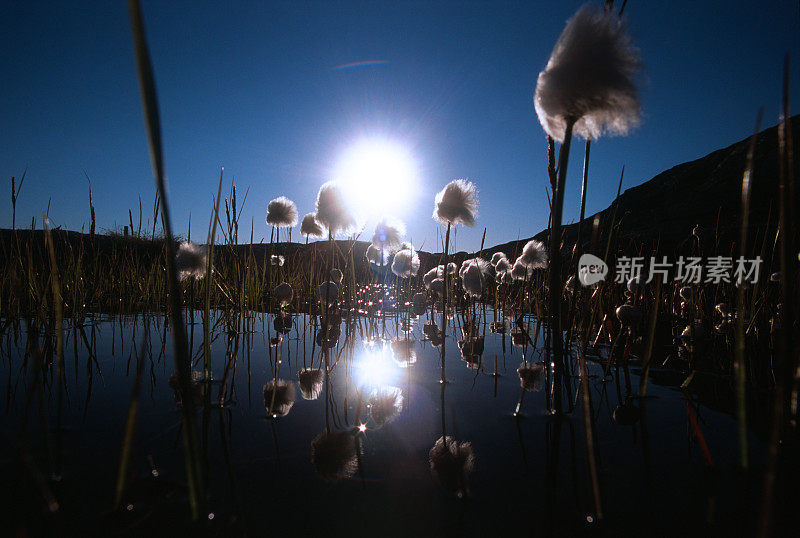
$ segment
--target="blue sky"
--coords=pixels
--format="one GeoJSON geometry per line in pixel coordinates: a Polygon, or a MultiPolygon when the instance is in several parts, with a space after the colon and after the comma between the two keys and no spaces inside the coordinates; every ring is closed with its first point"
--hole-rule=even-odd
{"type": "MultiPolygon", "coordinates": [[[[391,139],[413,155],[419,177],[411,199],[394,213],[408,224],[408,237],[427,250],[435,250],[437,225],[431,218],[434,194],[453,178],[469,178],[479,186],[480,209],[476,227],[458,229],[457,248],[478,249],[485,226],[487,246],[535,234],[547,225],[546,140],[531,103],[536,79],[566,21],[583,3],[564,0],[549,2],[252,2],[142,1],[142,5],[159,94],[170,199],[176,232],[185,236],[191,213],[193,238],[204,238],[221,165],[225,167],[226,187],[234,176],[241,200],[249,187],[239,237],[248,239],[252,220],[256,242],[270,237],[264,219],[268,200],[284,194],[296,202],[301,215],[312,210],[318,186],[333,177],[338,163],[356,141],[372,137],[391,139]],[[383,62],[344,70],[336,66],[372,60],[383,62]]],[[[0,109],[0,167],[6,181],[29,169],[17,206],[17,226],[28,226],[33,215],[39,223],[49,201],[52,225],[78,230],[89,223],[87,173],[90,177],[100,230],[127,224],[129,207],[138,223],[138,196],[142,198],[145,221],[151,220],[154,189],[141,110],[126,2],[61,3],[7,2],[0,7],[0,68],[5,80],[0,109]]],[[[749,136],[759,107],[765,106],[765,127],[778,122],[783,56],[792,53],[792,103],[799,104],[800,37],[797,2],[645,2],[630,0],[626,8],[629,27],[646,67],[641,77],[642,125],[627,137],[604,138],[593,144],[587,214],[603,209],[613,200],[621,166],[626,165],[625,187],[634,186],[675,165],[696,158],[749,136]]],[[[565,222],[578,217],[582,145],[579,141],[571,159],[565,202],[565,222]]],[[[11,227],[11,204],[4,198],[0,226],[11,227]]]]}

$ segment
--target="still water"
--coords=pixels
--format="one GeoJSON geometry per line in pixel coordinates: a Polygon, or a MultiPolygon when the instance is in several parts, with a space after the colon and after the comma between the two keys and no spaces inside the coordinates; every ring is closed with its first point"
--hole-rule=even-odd
{"type": "MultiPolygon", "coordinates": [[[[448,321],[443,385],[440,338],[429,322],[441,323],[441,314],[406,314],[386,319],[352,313],[329,333],[329,377],[324,377],[323,339],[316,316],[294,314],[290,322],[271,313],[214,314],[211,324],[212,383],[203,383],[203,327],[199,312],[189,326],[196,381],[193,390],[207,479],[209,533],[221,535],[385,536],[604,535],[694,535],[752,524],[735,466],[738,457],[736,421],[722,408],[703,404],[715,396],[682,392],[677,386],[683,377],[652,371],[646,400],[627,398],[639,390],[639,366],[610,367],[607,378],[597,357],[588,363],[603,520],[599,522],[592,495],[578,377],[567,379],[562,416],[549,412],[551,386],[544,340],[532,318],[525,321],[534,345],[505,322],[506,332],[493,332],[490,323],[503,317],[486,308],[475,332],[484,336],[483,344],[463,353],[458,344],[466,330],[461,312],[448,321]],[[439,439],[448,436],[450,451],[439,439]]],[[[97,535],[157,535],[182,531],[188,518],[179,395],[174,391],[172,342],[163,315],[99,316],[65,328],[63,393],[60,408],[53,339],[40,335],[33,345],[22,326],[7,325],[2,336],[2,475],[13,478],[3,506],[12,508],[5,521],[36,534],[97,535]],[[126,418],[139,361],[143,376],[124,514],[111,514],[126,418]],[[57,510],[49,512],[43,497],[57,501],[57,510]],[[35,478],[37,468],[52,495],[35,478]]],[[[751,434],[752,459],[763,462],[764,445],[759,435],[751,434]]]]}

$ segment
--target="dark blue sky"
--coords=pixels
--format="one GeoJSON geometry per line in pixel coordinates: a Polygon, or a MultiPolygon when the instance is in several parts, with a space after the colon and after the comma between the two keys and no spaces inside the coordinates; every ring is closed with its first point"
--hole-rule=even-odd
{"type": "MultiPolygon", "coordinates": [[[[451,179],[467,177],[479,185],[480,211],[476,228],[458,230],[457,248],[477,250],[485,226],[487,246],[535,234],[547,225],[545,138],[532,106],[533,87],[565,22],[583,2],[214,2],[142,2],[160,102],[166,164],[176,231],[185,236],[191,212],[193,238],[204,238],[221,165],[225,167],[226,184],[234,175],[241,198],[249,186],[239,237],[249,237],[251,217],[255,224],[255,240],[270,238],[264,220],[268,200],[283,194],[295,201],[301,214],[312,210],[318,187],[333,175],[337,163],[354,142],[373,135],[394,140],[414,155],[420,176],[411,204],[395,215],[407,222],[410,239],[427,250],[435,250],[437,224],[430,218],[435,193],[451,179]],[[365,67],[334,69],[339,65],[370,60],[386,62],[365,67]]],[[[0,69],[4,79],[0,113],[0,164],[5,180],[29,170],[17,207],[17,225],[27,226],[34,215],[38,225],[50,199],[52,225],[79,230],[90,221],[85,171],[91,177],[99,229],[127,224],[129,207],[138,222],[138,195],[142,197],[145,219],[151,219],[154,188],[141,111],[126,2],[67,3],[7,2],[0,7],[0,69]]],[[[626,9],[630,30],[642,55],[642,125],[627,137],[604,138],[593,144],[587,213],[603,209],[613,200],[621,166],[626,165],[625,188],[640,184],[661,171],[749,136],[759,106],[765,106],[765,127],[778,122],[783,55],[789,50],[793,58],[793,104],[800,107],[798,2],[792,1],[750,2],[630,1],[626,9]]],[[[583,142],[577,142],[570,166],[565,205],[565,222],[577,218],[583,142]]],[[[11,227],[10,201],[5,197],[0,226],[11,227]]]]}

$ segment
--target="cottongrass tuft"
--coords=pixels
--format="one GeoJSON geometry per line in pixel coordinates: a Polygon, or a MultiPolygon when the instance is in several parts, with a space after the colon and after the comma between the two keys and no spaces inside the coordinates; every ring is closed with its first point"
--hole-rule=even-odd
{"type": "Polygon", "coordinates": [[[445,489],[461,498],[467,495],[469,489],[468,484],[468,478],[474,467],[475,456],[470,442],[459,442],[448,436],[439,438],[429,453],[430,468],[433,475],[442,485],[445,489]]]}
{"type": "Polygon", "coordinates": [[[199,279],[204,277],[206,272],[208,257],[208,251],[207,247],[187,241],[180,244],[175,259],[175,263],[181,281],[191,278],[199,279]]]}
{"type": "Polygon", "coordinates": [[[385,386],[377,389],[372,393],[367,401],[370,416],[377,426],[380,427],[390,422],[399,416],[403,409],[403,398],[401,388],[390,386],[385,386]]]}
{"type": "Polygon", "coordinates": [[[263,389],[265,406],[267,413],[274,418],[285,416],[288,414],[295,402],[295,387],[293,382],[287,381],[280,379],[274,379],[265,384],[263,389]]]}
{"type": "Polygon", "coordinates": [[[444,225],[463,224],[470,227],[474,226],[478,203],[477,194],[477,188],[474,183],[463,179],[457,179],[447,184],[436,196],[433,218],[444,225]]]}
{"type": "Polygon", "coordinates": [[[317,220],[315,214],[309,213],[302,218],[300,232],[304,237],[311,238],[321,238],[325,235],[325,231],[322,226],[317,220]]]}
{"type": "Polygon", "coordinates": [[[274,297],[279,306],[284,307],[290,304],[293,298],[293,290],[291,285],[285,282],[284,282],[275,287],[273,294],[274,297]]]}
{"type": "Polygon", "coordinates": [[[500,274],[511,270],[512,268],[511,262],[506,258],[504,257],[497,262],[495,266],[496,273],[500,274]]]}
{"type": "Polygon", "coordinates": [[[534,364],[528,365],[523,363],[517,370],[518,375],[520,379],[520,384],[522,389],[533,392],[541,390],[544,368],[542,364],[534,364]]]}
{"type": "Polygon", "coordinates": [[[328,482],[335,482],[342,478],[347,478],[353,475],[358,467],[355,437],[350,433],[343,431],[326,431],[315,437],[311,444],[311,460],[319,477],[328,482]]]}
{"type": "Polygon", "coordinates": [[[445,283],[443,278],[436,278],[431,281],[429,288],[431,291],[440,295],[444,294],[445,287],[445,283]]]}
{"type": "Polygon", "coordinates": [[[347,233],[357,226],[356,218],[346,204],[340,188],[338,184],[334,182],[327,182],[320,187],[316,203],[316,219],[329,230],[330,234],[334,236],[338,233],[347,233]]]}
{"type": "Polygon", "coordinates": [[[413,340],[403,338],[399,338],[391,342],[392,357],[399,368],[406,368],[416,363],[417,357],[415,341],[413,340]]]}
{"type": "Polygon", "coordinates": [[[285,258],[281,255],[271,255],[270,260],[271,265],[274,266],[282,267],[283,266],[285,262],[285,258]]]}
{"type": "Polygon", "coordinates": [[[523,248],[522,255],[517,259],[522,261],[527,267],[533,269],[546,267],[548,259],[548,254],[544,244],[536,240],[530,240],[523,248]]]}
{"type": "Polygon", "coordinates": [[[492,255],[491,260],[492,267],[493,266],[497,266],[498,263],[503,259],[507,259],[507,257],[505,253],[501,252],[496,252],[492,255]]]}
{"type": "Polygon", "coordinates": [[[447,271],[448,275],[455,275],[457,271],[457,266],[455,262],[449,262],[447,265],[447,271]]]}
{"type": "Polygon", "coordinates": [[[639,123],[640,107],[638,92],[633,80],[641,66],[639,52],[634,46],[623,22],[612,10],[606,11],[585,5],[568,21],[554,48],[546,67],[538,76],[534,102],[539,121],[548,135],[560,142],[564,140],[568,118],[575,119],[574,132],[585,139],[598,137],[605,131],[622,136],[639,123]]]}
{"type": "Polygon", "coordinates": [[[322,391],[324,378],[324,372],[320,369],[304,368],[298,372],[298,377],[301,396],[306,400],[317,400],[322,391]]]}
{"type": "Polygon", "coordinates": [[[511,273],[514,280],[525,280],[532,275],[533,269],[523,262],[520,256],[515,262],[512,268],[511,273]]]}
{"type": "Polygon", "coordinates": [[[641,322],[643,315],[641,310],[635,306],[627,304],[623,304],[616,309],[616,315],[622,325],[629,328],[635,329],[641,322]]]}
{"type": "Polygon", "coordinates": [[[468,259],[463,262],[459,271],[459,275],[462,280],[462,284],[466,293],[473,297],[478,297],[482,296],[485,286],[485,277],[488,273],[491,266],[486,260],[476,257],[477,258],[468,259]]]}
{"type": "Polygon", "coordinates": [[[319,285],[318,290],[319,298],[320,302],[324,302],[327,299],[329,305],[338,302],[339,286],[335,282],[329,281],[319,285]]]}
{"type": "Polygon", "coordinates": [[[376,225],[372,239],[372,245],[378,249],[391,249],[400,245],[403,241],[403,237],[406,232],[405,224],[400,220],[390,217],[384,217],[376,225]]]}
{"type": "Polygon", "coordinates": [[[408,246],[408,248],[404,248],[400,250],[395,254],[391,269],[394,274],[402,278],[409,278],[417,274],[420,264],[420,260],[418,254],[412,247],[408,246]]]}
{"type": "Polygon", "coordinates": [[[477,267],[482,274],[486,274],[489,271],[490,263],[483,259],[479,257],[475,257],[463,261],[459,270],[459,276],[463,278],[468,269],[472,266],[477,267]]]}
{"type": "Polygon", "coordinates": [[[433,268],[427,272],[423,276],[423,283],[426,289],[430,289],[431,284],[435,278],[443,278],[444,274],[444,268],[443,264],[433,268]]]}
{"type": "Polygon", "coordinates": [[[295,203],[283,195],[270,201],[267,208],[267,212],[266,221],[268,225],[279,227],[291,227],[296,225],[298,220],[298,211],[295,203]]]}

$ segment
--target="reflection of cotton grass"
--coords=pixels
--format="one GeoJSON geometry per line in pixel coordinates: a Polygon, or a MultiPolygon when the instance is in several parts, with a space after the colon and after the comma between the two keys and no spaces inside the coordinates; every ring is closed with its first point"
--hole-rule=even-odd
{"type": "Polygon", "coordinates": [[[523,364],[516,370],[520,379],[520,383],[522,388],[527,391],[541,391],[544,368],[541,364],[533,364],[531,365],[523,364]]]}
{"type": "Polygon", "coordinates": [[[356,444],[354,436],[350,432],[338,431],[326,431],[315,437],[311,444],[311,460],[319,477],[328,482],[335,482],[342,478],[351,477],[358,469],[356,444]]]}
{"type": "Polygon", "coordinates": [[[396,340],[392,341],[391,346],[393,352],[392,357],[397,365],[402,368],[406,368],[416,363],[417,357],[414,340],[401,338],[396,340]]]}
{"type": "Polygon", "coordinates": [[[180,280],[185,280],[191,278],[199,279],[204,277],[206,272],[208,259],[208,251],[207,247],[199,245],[187,241],[180,244],[175,259],[175,264],[178,271],[180,280]]]}
{"type": "Polygon", "coordinates": [[[325,232],[323,228],[317,220],[315,215],[312,213],[308,213],[302,218],[300,233],[307,238],[320,238],[324,236],[325,232]]]}
{"type": "Polygon", "coordinates": [[[323,387],[324,375],[321,369],[304,368],[298,372],[299,388],[300,386],[301,396],[306,400],[315,400],[320,396],[323,387]]]}
{"type": "Polygon", "coordinates": [[[291,227],[296,225],[298,218],[298,212],[295,203],[283,195],[270,201],[267,208],[266,223],[275,227],[291,227]]]}
{"type": "Polygon", "coordinates": [[[484,336],[468,336],[457,343],[462,353],[462,358],[479,360],[484,351],[484,336]]]}
{"type": "Polygon", "coordinates": [[[605,11],[586,5],[581,8],[567,23],[544,70],[539,75],[534,99],[536,111],[543,128],[550,136],[559,141],[565,140],[567,121],[574,121],[574,132],[583,138],[597,138],[604,130],[616,134],[625,134],[638,123],[640,111],[638,93],[633,79],[640,68],[639,52],[634,46],[621,19],[611,11],[605,11]]]}
{"type": "Polygon", "coordinates": [[[295,402],[295,388],[294,383],[279,379],[274,379],[265,384],[263,391],[264,395],[265,408],[270,416],[275,417],[281,417],[288,414],[295,402]]]}
{"type": "Polygon", "coordinates": [[[376,389],[367,400],[367,405],[369,409],[370,416],[379,428],[380,427],[393,420],[402,413],[403,405],[403,398],[401,389],[397,387],[387,386],[376,389]]]}
{"type": "Polygon", "coordinates": [[[443,486],[448,491],[455,494],[460,498],[465,496],[468,492],[468,477],[474,468],[475,456],[470,442],[459,442],[449,436],[439,438],[429,453],[430,468],[433,475],[443,486]]]}
{"type": "Polygon", "coordinates": [[[273,322],[273,326],[279,337],[284,334],[288,334],[291,330],[293,326],[293,319],[291,314],[282,310],[275,315],[273,322]]]}
{"type": "Polygon", "coordinates": [[[355,228],[357,226],[355,217],[345,203],[344,198],[339,185],[334,182],[327,182],[320,187],[316,203],[316,219],[329,230],[329,235],[334,236],[338,233],[346,233],[355,228]]]}

